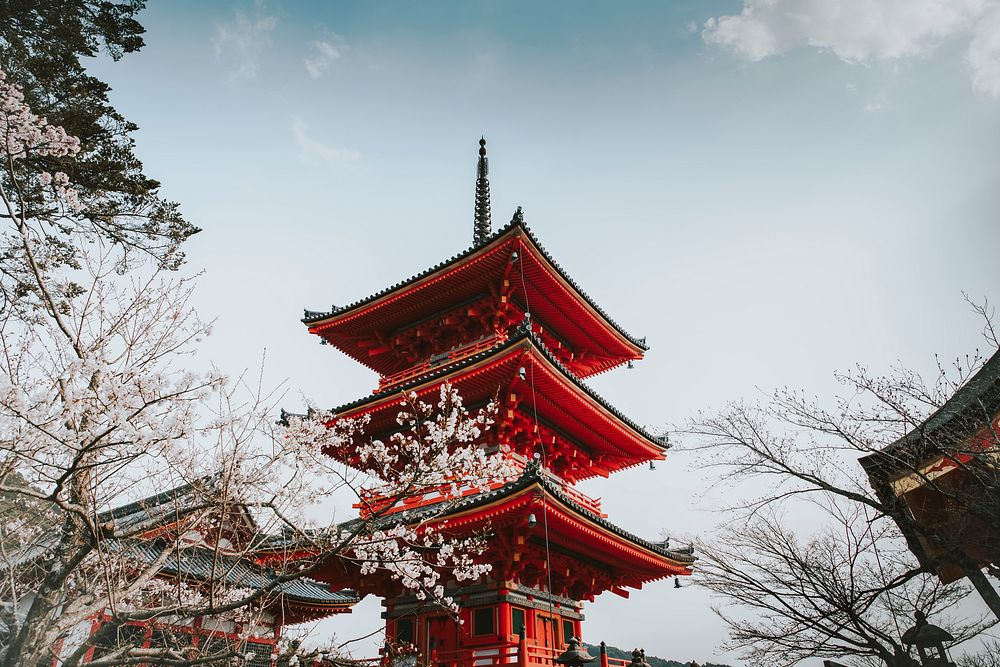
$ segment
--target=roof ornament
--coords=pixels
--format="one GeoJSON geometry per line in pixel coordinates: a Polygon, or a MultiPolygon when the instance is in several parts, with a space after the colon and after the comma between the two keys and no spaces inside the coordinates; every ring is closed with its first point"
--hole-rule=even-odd
{"type": "Polygon", "coordinates": [[[480,141],[475,200],[474,237],[474,246],[482,245],[492,233],[491,221],[490,194],[488,177],[488,160],[486,156],[486,141],[483,136],[480,141]]]}
{"type": "Polygon", "coordinates": [[[522,207],[521,206],[517,206],[516,210],[512,217],[511,223],[516,224],[523,224],[524,222],[522,207]]]}

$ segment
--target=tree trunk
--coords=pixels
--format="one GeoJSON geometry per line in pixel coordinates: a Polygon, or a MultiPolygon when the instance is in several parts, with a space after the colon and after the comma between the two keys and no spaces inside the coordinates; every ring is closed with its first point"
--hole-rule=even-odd
{"type": "Polygon", "coordinates": [[[974,564],[968,563],[963,563],[964,572],[995,616],[1000,620],[1000,596],[992,584],[982,570],[974,564]]]}

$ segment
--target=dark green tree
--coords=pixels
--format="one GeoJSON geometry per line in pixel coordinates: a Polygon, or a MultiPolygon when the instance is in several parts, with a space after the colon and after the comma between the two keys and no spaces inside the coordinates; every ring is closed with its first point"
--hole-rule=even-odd
{"type": "MultiPolygon", "coordinates": [[[[182,242],[199,229],[183,219],[176,204],[159,196],[160,183],[146,175],[135,151],[134,134],[138,127],[124,118],[109,102],[110,86],[87,73],[83,59],[106,55],[116,60],[143,47],[143,28],[134,17],[144,6],[145,0],[0,0],[0,70],[8,82],[19,86],[30,109],[81,141],[76,155],[60,157],[33,155],[5,165],[0,183],[21,208],[13,217],[6,211],[0,213],[10,224],[22,219],[28,223],[48,269],[78,264],[80,243],[98,243],[118,248],[123,268],[139,259],[152,260],[159,268],[176,269],[183,261],[182,242]],[[58,211],[47,208],[44,188],[52,186],[31,176],[40,173],[65,173],[80,203],[76,210],[58,211]]],[[[6,237],[0,250],[0,286],[3,298],[2,309],[32,301],[31,281],[23,279],[25,268],[6,237]]]]}

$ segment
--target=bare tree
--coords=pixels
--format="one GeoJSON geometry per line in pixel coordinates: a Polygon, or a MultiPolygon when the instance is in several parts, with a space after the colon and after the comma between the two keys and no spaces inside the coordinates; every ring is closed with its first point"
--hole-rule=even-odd
{"type": "Polygon", "coordinates": [[[1000,643],[996,640],[991,640],[985,643],[985,648],[981,651],[977,653],[964,656],[958,660],[959,667],[1000,667],[1000,643]]]}
{"type": "Polygon", "coordinates": [[[468,414],[454,390],[444,385],[438,404],[428,405],[411,398],[401,407],[400,430],[387,442],[363,438],[364,422],[338,421],[320,410],[276,424],[275,410],[283,392],[263,389],[259,378],[190,373],[183,362],[209,329],[187,305],[194,283],[165,272],[162,261],[145,266],[122,261],[128,249],[69,224],[83,213],[80,192],[68,173],[43,171],[53,157],[70,166],[80,146],[76,139],[30,111],[19,88],[0,76],[0,198],[6,214],[2,241],[7,263],[20,268],[7,276],[34,296],[0,311],[0,485],[6,519],[0,529],[0,663],[10,666],[76,665],[87,659],[99,666],[138,664],[227,664],[232,659],[248,659],[242,640],[286,610],[290,584],[329,574],[331,561],[387,576],[402,588],[445,605],[444,581],[476,578],[490,569],[471,558],[483,545],[476,539],[454,540],[423,525],[387,524],[381,516],[406,497],[433,487],[473,490],[506,478],[513,472],[502,453],[488,454],[474,443],[491,422],[492,406],[468,414]],[[155,642],[135,636],[134,624],[155,622],[181,628],[207,619],[233,627],[238,640],[189,642],[190,634],[161,632],[155,642]],[[343,528],[321,504],[346,490],[365,503],[375,496],[383,500],[362,519],[343,528]],[[347,468],[322,452],[353,442],[365,473],[347,468]],[[71,263],[51,256],[65,243],[72,244],[71,263]],[[96,619],[104,623],[96,634],[88,632],[96,619]],[[137,505],[127,502],[166,490],[137,505]]]}
{"type": "Polygon", "coordinates": [[[827,494],[817,499],[811,519],[821,523],[814,531],[794,531],[788,526],[789,516],[765,509],[744,523],[731,524],[698,550],[702,557],[696,581],[717,594],[720,602],[714,609],[730,628],[730,638],[725,648],[741,652],[752,665],[793,665],[812,657],[852,659],[859,665],[907,665],[897,657],[907,651],[900,637],[913,622],[914,608],[933,615],[936,623],[946,626],[958,643],[975,636],[994,623],[991,619],[963,617],[955,608],[971,593],[967,587],[942,585],[936,578],[920,571],[895,527],[888,522],[874,522],[864,508],[827,494]]]}
{"type": "MultiPolygon", "coordinates": [[[[857,457],[888,452],[893,462],[944,497],[955,517],[974,516],[991,530],[997,530],[997,442],[991,423],[995,410],[981,402],[965,413],[961,429],[935,432],[927,426],[977,373],[988,359],[977,354],[947,367],[940,365],[932,383],[901,367],[886,377],[874,377],[862,368],[836,376],[849,392],[830,407],[798,391],[778,390],[768,401],[733,403],[720,413],[699,415],[688,428],[690,447],[702,454],[698,464],[715,472],[716,482],[727,489],[727,527],[702,546],[701,582],[720,597],[718,611],[730,627],[730,647],[744,652],[753,665],[791,665],[806,657],[849,658],[860,664],[906,664],[901,636],[917,611],[933,614],[961,643],[996,622],[996,618],[962,618],[955,606],[972,591],[962,583],[942,584],[937,575],[943,566],[960,562],[996,616],[1000,612],[989,596],[994,591],[980,567],[966,557],[968,533],[946,535],[913,521],[901,523],[899,500],[875,492],[857,457]],[[959,461],[974,483],[957,488],[928,473],[925,464],[928,452],[959,461]],[[932,558],[917,559],[912,552],[914,535],[937,547],[932,558]],[[897,445],[916,432],[923,436],[921,456],[897,445]],[[748,481],[752,496],[732,500],[748,481]]],[[[987,318],[986,336],[995,349],[997,341],[987,318]]]]}

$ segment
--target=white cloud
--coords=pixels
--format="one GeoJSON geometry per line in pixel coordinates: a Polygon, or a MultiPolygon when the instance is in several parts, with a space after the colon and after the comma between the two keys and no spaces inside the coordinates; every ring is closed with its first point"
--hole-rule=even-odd
{"type": "Polygon", "coordinates": [[[879,113],[886,110],[888,106],[885,96],[879,96],[872,100],[871,100],[864,105],[864,110],[869,113],[879,113]]]}
{"type": "Polygon", "coordinates": [[[800,46],[807,46],[830,51],[845,61],[853,63],[900,60],[928,54],[948,38],[970,38],[967,60],[975,89],[987,95],[1000,96],[1000,0],[745,0],[741,14],[711,18],[705,23],[702,36],[706,43],[722,46],[750,61],[758,61],[800,46]]]}
{"type": "Polygon", "coordinates": [[[213,44],[216,59],[229,61],[232,67],[229,76],[230,80],[249,79],[256,77],[261,55],[271,42],[270,35],[277,25],[276,17],[265,14],[263,4],[258,2],[252,17],[240,9],[234,10],[234,20],[229,23],[217,25],[213,44]]]}
{"type": "Polygon", "coordinates": [[[334,147],[320,141],[311,135],[308,125],[300,118],[296,117],[292,123],[292,132],[301,157],[307,160],[317,160],[329,163],[349,166],[357,163],[360,159],[360,153],[351,149],[334,147]]]}
{"type": "Polygon", "coordinates": [[[967,52],[967,60],[970,70],[973,85],[978,92],[994,97],[1000,97],[1000,6],[998,6],[980,20],[977,25],[967,52]]]}
{"type": "Polygon", "coordinates": [[[335,37],[329,40],[320,40],[314,41],[312,45],[316,52],[314,57],[304,59],[305,67],[310,77],[314,79],[321,77],[331,66],[333,62],[341,57],[346,49],[341,40],[335,37]]]}

